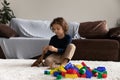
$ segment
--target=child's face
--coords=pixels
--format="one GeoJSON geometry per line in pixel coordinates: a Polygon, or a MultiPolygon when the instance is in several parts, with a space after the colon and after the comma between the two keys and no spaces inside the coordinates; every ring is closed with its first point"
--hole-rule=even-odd
{"type": "Polygon", "coordinates": [[[54,24],[52,27],[53,32],[58,36],[60,36],[64,34],[64,31],[61,25],[57,24],[54,24]]]}

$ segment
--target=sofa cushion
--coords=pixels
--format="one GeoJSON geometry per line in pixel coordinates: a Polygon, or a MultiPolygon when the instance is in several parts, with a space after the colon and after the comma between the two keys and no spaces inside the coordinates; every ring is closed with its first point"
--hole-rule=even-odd
{"type": "Polygon", "coordinates": [[[96,21],[88,22],[84,22],[80,23],[79,30],[79,32],[80,36],[91,39],[92,38],[104,38],[105,37],[107,32],[108,32],[106,24],[106,21],[104,20],[102,21],[96,21]]]}
{"type": "MultiPolygon", "coordinates": [[[[11,26],[10,27],[15,30],[15,31],[19,33],[20,36],[25,37],[37,37],[46,38],[50,38],[54,35],[55,35],[50,29],[50,25],[51,21],[46,20],[42,21],[44,20],[31,20],[27,19],[13,18],[11,21],[11,26]]],[[[79,33],[78,35],[79,23],[77,22],[68,22],[69,30],[68,29],[68,34],[70,34],[72,38],[80,38],[79,33]]]]}
{"type": "Polygon", "coordinates": [[[0,37],[5,37],[6,38],[18,36],[18,34],[12,29],[7,25],[3,24],[0,24],[0,37]]]}
{"type": "Polygon", "coordinates": [[[78,34],[79,27],[79,23],[77,22],[68,22],[69,30],[68,28],[68,33],[71,37],[75,39],[79,39],[80,37],[79,32],[78,34]]]}
{"type": "Polygon", "coordinates": [[[16,31],[17,33],[18,31],[18,34],[22,37],[38,37],[45,38],[49,38],[55,34],[51,31],[49,26],[50,26],[51,21],[44,20],[46,21],[40,20],[31,20],[27,19],[13,18],[10,23],[11,23],[10,27],[16,31]]]}

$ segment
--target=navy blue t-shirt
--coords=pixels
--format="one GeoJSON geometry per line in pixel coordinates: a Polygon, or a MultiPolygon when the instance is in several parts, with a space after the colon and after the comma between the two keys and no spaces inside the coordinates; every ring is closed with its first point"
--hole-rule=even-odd
{"type": "MultiPolygon", "coordinates": [[[[58,35],[53,35],[55,36],[51,37],[50,43],[49,41],[49,45],[51,45],[57,48],[58,48],[58,52],[56,52],[61,54],[64,53],[66,48],[68,45],[69,44],[71,43],[72,39],[70,35],[67,34],[63,37],[65,38],[60,39],[56,36],[58,35]]],[[[54,52],[48,51],[47,54],[50,54],[54,52]]]]}

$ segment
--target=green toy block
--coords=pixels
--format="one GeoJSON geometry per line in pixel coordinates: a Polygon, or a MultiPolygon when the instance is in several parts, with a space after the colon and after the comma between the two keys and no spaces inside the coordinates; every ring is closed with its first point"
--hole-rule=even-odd
{"type": "Polygon", "coordinates": [[[102,78],[102,74],[100,73],[99,72],[97,78],[100,79],[102,78]]]}
{"type": "Polygon", "coordinates": [[[62,79],[62,75],[58,75],[56,79],[57,80],[58,80],[62,79]]]}
{"type": "Polygon", "coordinates": [[[50,75],[50,71],[44,71],[44,74],[49,75],[50,75]]]}
{"type": "Polygon", "coordinates": [[[82,67],[79,71],[80,74],[85,74],[86,70],[86,67],[82,67]]]}

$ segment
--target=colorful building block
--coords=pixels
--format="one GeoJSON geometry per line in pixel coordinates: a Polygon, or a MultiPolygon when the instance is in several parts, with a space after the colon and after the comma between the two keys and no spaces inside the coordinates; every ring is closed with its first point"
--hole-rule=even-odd
{"type": "Polygon", "coordinates": [[[71,78],[76,78],[80,77],[85,78],[91,78],[93,76],[98,78],[99,79],[103,78],[107,78],[107,72],[105,67],[102,67],[100,66],[96,68],[92,69],[89,67],[83,62],[79,65],[77,64],[78,65],[71,64],[73,63],[69,63],[64,67],[65,66],[60,66],[56,68],[52,69],[49,71],[45,70],[47,71],[44,71],[44,74],[49,75],[50,74],[54,74],[52,75],[56,77],[56,80],[60,80],[62,78],[60,77],[71,78]]]}
{"type": "Polygon", "coordinates": [[[44,71],[44,74],[49,75],[50,75],[50,71],[44,71]]]}
{"type": "Polygon", "coordinates": [[[77,71],[74,69],[68,69],[67,72],[69,74],[77,74],[77,71]]]}
{"type": "Polygon", "coordinates": [[[80,63],[84,66],[88,66],[83,62],[80,63]]]}
{"type": "Polygon", "coordinates": [[[66,72],[65,68],[63,66],[59,66],[58,69],[58,70],[62,72],[66,72]]]}
{"type": "Polygon", "coordinates": [[[56,79],[58,80],[62,79],[62,75],[58,75],[56,79]]]}
{"type": "Polygon", "coordinates": [[[78,75],[76,74],[65,74],[65,78],[78,78],[78,75]]]}
{"type": "Polygon", "coordinates": [[[86,72],[85,75],[86,73],[86,78],[91,78],[93,76],[92,72],[87,69],[86,68],[86,72]]]}
{"type": "Polygon", "coordinates": [[[98,67],[95,69],[101,72],[107,71],[106,70],[106,68],[104,67],[98,67]]]}
{"type": "Polygon", "coordinates": [[[58,77],[56,76],[61,75],[61,72],[57,71],[53,73],[53,76],[58,77]]]}
{"type": "Polygon", "coordinates": [[[73,64],[69,62],[68,64],[67,62],[67,65],[65,67],[66,70],[74,68],[74,65],[73,64]]]}
{"type": "Polygon", "coordinates": [[[78,64],[74,66],[77,67],[79,69],[80,69],[84,66],[82,64],[78,65],[78,64]]]}
{"type": "Polygon", "coordinates": [[[82,67],[79,71],[80,74],[85,74],[86,72],[86,67],[82,67]]]}

